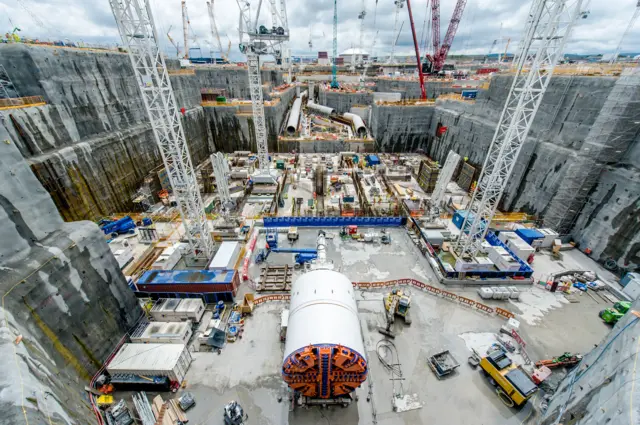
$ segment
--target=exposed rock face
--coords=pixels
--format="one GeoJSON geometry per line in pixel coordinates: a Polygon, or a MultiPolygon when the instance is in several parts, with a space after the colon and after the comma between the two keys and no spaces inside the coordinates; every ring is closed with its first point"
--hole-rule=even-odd
{"type": "Polygon", "coordinates": [[[0,240],[0,291],[3,295],[0,317],[0,413],[5,423],[22,423],[26,418],[33,423],[75,423],[91,423],[95,421],[83,389],[122,337],[141,317],[142,311],[127,284],[101,232],[95,224],[87,221],[70,223],[64,222],[47,192],[38,181],[23,158],[15,140],[0,125],[0,240]],[[20,335],[21,342],[15,342],[20,335]]]}

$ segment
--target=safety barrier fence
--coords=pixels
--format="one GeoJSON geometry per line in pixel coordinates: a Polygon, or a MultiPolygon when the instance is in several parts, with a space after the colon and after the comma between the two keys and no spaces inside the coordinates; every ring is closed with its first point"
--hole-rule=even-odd
{"type": "Polygon", "coordinates": [[[396,227],[406,224],[406,217],[266,217],[263,219],[265,227],[288,227],[292,226],[301,227],[338,227],[351,225],[366,226],[375,226],[396,227]]]}
{"type": "Polygon", "coordinates": [[[5,109],[23,108],[28,107],[38,106],[42,106],[46,104],[45,99],[41,96],[28,96],[30,97],[8,98],[4,99],[0,99],[0,110],[5,109]]]}
{"type": "MultiPolygon", "coordinates": [[[[352,282],[354,288],[365,290],[370,289],[387,288],[401,286],[411,286],[432,295],[441,297],[444,299],[461,304],[468,307],[490,315],[493,315],[508,319],[515,317],[513,313],[508,310],[498,307],[492,307],[471,299],[427,284],[415,279],[400,279],[396,280],[375,282],[352,282]]],[[[290,294],[272,294],[253,299],[256,306],[269,301],[290,301],[290,294]]]]}

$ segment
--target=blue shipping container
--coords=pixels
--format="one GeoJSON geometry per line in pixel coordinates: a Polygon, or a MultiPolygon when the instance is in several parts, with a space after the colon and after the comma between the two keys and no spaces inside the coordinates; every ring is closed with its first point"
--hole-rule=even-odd
{"type": "MultiPolygon", "coordinates": [[[[459,210],[454,213],[452,220],[454,224],[455,225],[461,230],[465,219],[467,215],[467,211],[465,210],[459,210]]],[[[470,220],[472,220],[474,215],[470,215],[470,220]]]]}
{"type": "Polygon", "coordinates": [[[235,272],[235,270],[151,270],[144,273],[137,282],[139,284],[197,284],[232,283],[235,272]]]}
{"type": "Polygon", "coordinates": [[[515,232],[519,237],[532,246],[534,241],[544,239],[544,234],[535,229],[517,229],[515,232]]]}

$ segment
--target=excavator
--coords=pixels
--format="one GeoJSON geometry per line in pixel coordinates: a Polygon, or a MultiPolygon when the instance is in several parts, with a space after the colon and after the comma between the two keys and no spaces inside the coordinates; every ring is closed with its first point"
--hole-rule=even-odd
{"type": "Polygon", "coordinates": [[[391,338],[395,338],[395,334],[391,328],[395,320],[395,316],[401,316],[404,320],[405,324],[410,325],[412,321],[410,315],[411,295],[399,289],[394,289],[383,298],[387,324],[386,328],[379,327],[378,330],[381,334],[388,336],[391,338]]]}

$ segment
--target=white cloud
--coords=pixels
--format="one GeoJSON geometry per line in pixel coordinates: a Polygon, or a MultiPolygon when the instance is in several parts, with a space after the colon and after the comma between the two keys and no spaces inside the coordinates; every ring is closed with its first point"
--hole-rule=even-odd
{"type": "MultiPolygon", "coordinates": [[[[11,22],[22,29],[20,34],[27,37],[55,40],[68,38],[75,41],[96,42],[113,44],[120,41],[108,0],[83,0],[70,2],[66,0],[0,0],[0,31],[4,32],[11,29],[11,22]]],[[[516,49],[531,2],[522,3],[516,0],[469,0],[452,49],[452,53],[482,54],[487,52],[494,39],[502,37],[502,50],[507,39],[511,39],[510,52],[516,49]]],[[[588,18],[580,21],[565,51],[573,53],[608,53],[614,50],[633,13],[637,0],[591,0],[589,7],[591,13],[588,18]]],[[[318,50],[332,51],[333,0],[289,0],[287,8],[292,38],[290,43],[293,53],[315,55],[318,50]],[[308,47],[310,33],[313,37],[313,50],[308,47]]],[[[392,1],[365,0],[367,11],[365,26],[364,49],[371,50],[374,33],[378,33],[375,50],[379,54],[389,52],[393,36],[395,7],[392,1]],[[375,30],[373,26],[374,15],[376,19],[375,30]]],[[[150,0],[165,52],[173,51],[166,37],[167,30],[171,27],[171,36],[182,45],[182,28],[180,0],[150,0]]],[[[339,51],[358,46],[360,22],[357,18],[362,2],[338,0],[339,35],[338,40],[339,51]]],[[[234,0],[216,0],[215,5],[216,19],[224,47],[232,40],[231,50],[237,58],[241,57],[237,51],[239,10],[234,0]]],[[[210,31],[206,0],[186,0],[191,24],[191,44],[208,51],[210,46],[216,46],[210,31]],[[193,43],[194,34],[198,41],[193,43]]],[[[406,6],[400,13],[400,20],[405,23],[396,48],[398,55],[413,55],[413,46],[406,6]]],[[[426,0],[413,0],[412,5],[417,34],[421,35],[427,4],[426,0]]],[[[444,37],[455,3],[451,1],[441,1],[441,39],[444,37]]],[[[623,51],[637,51],[640,39],[640,21],[623,43],[623,51]]],[[[266,24],[271,20],[264,0],[261,21],[266,24]]]]}

